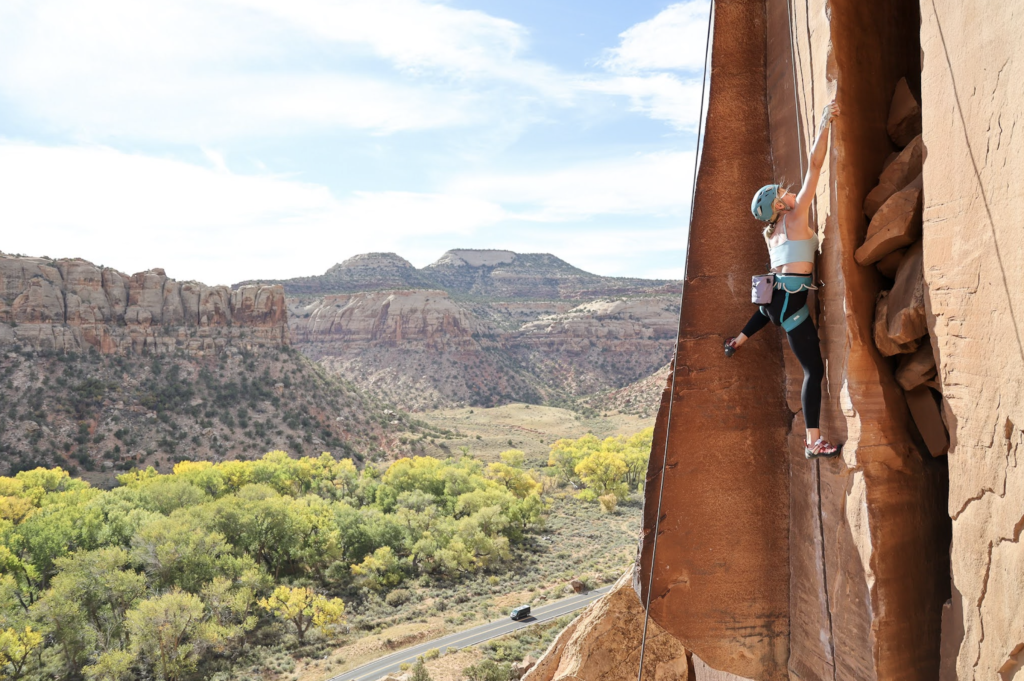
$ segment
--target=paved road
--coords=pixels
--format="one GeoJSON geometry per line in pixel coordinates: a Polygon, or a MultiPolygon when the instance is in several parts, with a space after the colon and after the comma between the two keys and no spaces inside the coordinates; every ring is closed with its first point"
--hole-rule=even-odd
{"type": "Polygon", "coordinates": [[[459,649],[478,644],[529,626],[554,619],[583,608],[609,591],[612,587],[608,586],[532,609],[532,616],[524,620],[513,621],[507,617],[490,623],[449,635],[399,651],[328,679],[328,681],[373,681],[399,670],[402,663],[414,663],[417,657],[434,648],[438,649],[442,654],[448,649],[459,649]]]}

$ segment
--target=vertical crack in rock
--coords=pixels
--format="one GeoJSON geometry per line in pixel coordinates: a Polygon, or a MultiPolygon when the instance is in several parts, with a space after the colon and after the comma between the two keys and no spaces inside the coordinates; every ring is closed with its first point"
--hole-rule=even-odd
{"type": "Polygon", "coordinates": [[[836,681],[837,675],[834,632],[831,606],[829,594],[829,586],[825,548],[824,526],[821,499],[820,466],[820,460],[815,460],[814,467],[819,537],[821,544],[820,555],[823,589],[824,605],[827,616],[829,640],[833,681],[836,681]]]}

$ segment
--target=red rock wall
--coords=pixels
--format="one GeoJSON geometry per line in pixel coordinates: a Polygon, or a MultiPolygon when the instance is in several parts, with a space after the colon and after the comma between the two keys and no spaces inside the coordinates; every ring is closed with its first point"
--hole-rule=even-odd
{"type": "Polygon", "coordinates": [[[944,617],[941,679],[1024,679],[1024,560],[1024,444],[1024,244],[1021,209],[1024,204],[1024,151],[1017,126],[1024,124],[1024,48],[1021,41],[1024,11],[1020,2],[928,0],[922,3],[922,85],[923,137],[926,149],[923,239],[928,327],[935,341],[945,420],[950,433],[948,512],[953,519],[951,552],[953,599],[944,617]]]}
{"type": "MultiPolygon", "coordinates": [[[[800,414],[794,421],[791,499],[791,620],[793,624],[790,668],[802,678],[877,679],[934,679],[937,673],[939,607],[945,597],[946,520],[940,504],[945,492],[943,462],[935,462],[915,443],[902,393],[893,377],[894,361],[880,356],[871,338],[875,299],[883,284],[877,270],[856,264],[853,255],[868,228],[862,206],[893,147],[885,128],[895,84],[904,75],[913,83],[918,72],[917,7],[915,2],[867,2],[850,0],[791,7],[803,149],[808,148],[822,107],[834,93],[843,113],[834,127],[828,173],[817,189],[816,219],[824,238],[817,274],[824,283],[819,300],[819,328],[827,369],[823,433],[846,444],[842,459],[810,466],[802,458],[800,414]]],[[[786,138],[797,134],[797,122],[773,106],[773,148],[793,146],[786,138]]],[[[789,373],[793,393],[799,385],[799,374],[789,373]]]]}
{"type": "Polygon", "coordinates": [[[229,342],[279,345],[288,343],[287,311],[282,286],[242,286],[234,291],[224,286],[209,287],[195,282],[180,283],[167,277],[163,269],[155,269],[129,276],[79,259],[50,260],[0,254],[0,345],[25,345],[37,350],[63,352],[82,351],[92,348],[104,353],[127,352],[219,351],[229,342]]]}
{"type": "MultiPolygon", "coordinates": [[[[708,116],[690,244],[676,376],[666,481],[650,610],[651,617],[709,665],[748,677],[787,679],[788,633],[788,455],[785,440],[789,419],[784,393],[779,336],[767,333],[754,338],[732,360],[723,357],[722,342],[736,333],[754,310],[749,301],[749,275],[763,269],[766,259],[760,226],[749,213],[750,196],[772,178],[766,97],[766,18],[763,0],[737,0],[717,3],[708,116]]],[[[657,425],[648,480],[640,565],[650,566],[669,394],[665,394],[657,425]]],[[[646,598],[650,571],[645,567],[639,573],[642,600],[646,598]]]]}
{"type": "MultiPolygon", "coordinates": [[[[911,1],[823,0],[789,5],[783,0],[761,3],[719,2],[711,105],[693,228],[671,429],[671,443],[651,615],[712,668],[749,678],[854,679],[934,679],[938,676],[940,610],[948,594],[948,528],[945,460],[931,458],[912,424],[901,389],[894,379],[895,360],[879,354],[872,335],[876,296],[885,284],[876,268],[858,265],[853,256],[868,228],[862,205],[894,147],[885,129],[896,81],[906,76],[913,89],[919,88],[918,5],[911,1]],[[752,307],[746,301],[747,276],[760,270],[767,256],[746,209],[753,191],[771,178],[748,159],[738,164],[715,104],[730,102],[748,131],[764,119],[753,102],[734,103],[738,97],[765,97],[774,177],[796,185],[822,106],[835,95],[843,112],[833,129],[832,150],[817,191],[815,219],[824,241],[817,274],[825,283],[815,303],[827,373],[821,426],[825,435],[846,445],[841,459],[810,465],[802,455],[803,422],[799,403],[800,369],[775,333],[761,333],[730,361],[721,357],[720,339],[737,331],[752,307]],[[713,211],[719,224],[750,224],[750,242],[738,231],[737,246],[751,249],[716,256],[724,242],[707,234],[702,220],[713,211]],[[781,418],[790,434],[786,455],[773,449],[779,428],[771,400],[784,383],[788,410],[781,418]],[[764,79],[762,91],[720,67],[743,62],[748,77],[764,79]],[[753,53],[751,31],[757,25],[765,32],[760,62],[753,53]],[[723,500],[742,487],[747,500],[727,511],[723,500]],[[739,287],[731,296],[720,283],[730,276],[739,287]],[[767,655],[768,641],[787,646],[784,652],[767,655]],[[726,204],[737,212],[723,221],[720,214],[726,204]],[[719,570],[749,583],[720,579],[719,570]],[[761,544],[749,540],[751,528],[761,534],[761,544]],[[768,450],[771,466],[755,460],[768,450]],[[726,23],[742,13],[747,24],[726,23]],[[781,523],[788,537],[776,538],[781,523]],[[786,585],[778,583],[784,565],[786,585]],[[733,626],[718,626],[728,616],[733,626]]],[[[654,445],[644,530],[652,530],[661,462],[658,444],[654,445]]],[[[643,586],[649,578],[650,536],[646,534],[638,579],[643,586]]],[[[668,414],[666,394],[657,431],[663,436],[668,414]]]]}

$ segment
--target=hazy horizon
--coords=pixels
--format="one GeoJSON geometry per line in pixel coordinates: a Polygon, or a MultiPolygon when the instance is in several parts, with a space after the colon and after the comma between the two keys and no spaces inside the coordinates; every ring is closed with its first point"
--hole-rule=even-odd
{"type": "Polygon", "coordinates": [[[0,251],[55,257],[80,257],[130,273],[161,266],[174,278],[219,283],[313,275],[362,252],[395,252],[421,268],[455,247],[550,253],[595,275],[678,279],[684,253],[707,7],[704,2],[499,2],[492,0],[379,0],[367,1],[181,0],[160,4],[105,0],[85,6],[66,0],[7,3],[0,10],[0,184],[4,189],[0,251]]]}

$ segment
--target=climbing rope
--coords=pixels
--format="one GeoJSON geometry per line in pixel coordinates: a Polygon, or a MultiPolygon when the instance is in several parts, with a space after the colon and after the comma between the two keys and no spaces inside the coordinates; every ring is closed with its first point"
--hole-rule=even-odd
{"type": "MultiPolygon", "coordinates": [[[[650,567],[650,576],[644,609],[645,613],[639,661],[638,681],[642,681],[642,675],[649,618],[649,609],[653,587],[654,571],[663,497],[664,485],[667,469],[667,460],[678,363],[679,339],[682,332],[682,323],[683,303],[685,296],[685,285],[691,240],[688,235],[684,260],[683,281],[680,299],[680,314],[673,356],[671,385],[670,389],[668,411],[666,420],[662,467],[660,477],[658,500],[650,567]]],[[[697,137],[691,195],[690,218],[689,222],[691,228],[694,216],[698,165],[703,144],[702,134],[703,130],[705,94],[708,77],[708,63],[715,2],[711,0],[709,9],[699,114],[697,137]]]]}

